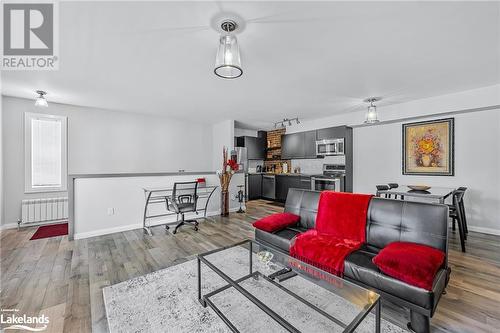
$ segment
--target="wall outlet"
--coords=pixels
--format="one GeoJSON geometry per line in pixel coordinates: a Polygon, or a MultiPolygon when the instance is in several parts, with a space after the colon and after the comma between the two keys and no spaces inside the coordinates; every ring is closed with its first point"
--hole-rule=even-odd
{"type": "Polygon", "coordinates": [[[114,215],[115,213],[115,209],[113,208],[108,208],[107,211],[108,216],[114,215]]]}

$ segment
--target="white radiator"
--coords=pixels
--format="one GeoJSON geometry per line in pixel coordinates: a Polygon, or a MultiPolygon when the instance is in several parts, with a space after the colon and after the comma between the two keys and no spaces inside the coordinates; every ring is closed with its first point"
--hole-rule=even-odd
{"type": "Polygon", "coordinates": [[[38,199],[22,200],[22,218],[21,223],[36,223],[50,221],[54,221],[63,220],[68,218],[68,197],[60,197],[58,198],[46,198],[38,199]]]}

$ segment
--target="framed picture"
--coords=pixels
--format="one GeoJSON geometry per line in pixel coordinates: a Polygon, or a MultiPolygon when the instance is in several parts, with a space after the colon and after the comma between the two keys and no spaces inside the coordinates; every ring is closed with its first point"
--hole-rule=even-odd
{"type": "Polygon", "coordinates": [[[444,119],[402,124],[402,140],[403,150],[402,173],[405,175],[423,175],[450,176],[454,176],[454,118],[444,119]]]}

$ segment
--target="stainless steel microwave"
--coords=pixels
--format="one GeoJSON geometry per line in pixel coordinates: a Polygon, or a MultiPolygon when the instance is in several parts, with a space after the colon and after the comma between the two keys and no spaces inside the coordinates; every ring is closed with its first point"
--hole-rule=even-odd
{"type": "Polygon", "coordinates": [[[338,138],[336,139],[330,139],[320,140],[316,141],[316,154],[317,156],[340,155],[344,155],[345,148],[344,139],[345,138],[338,138]]]}

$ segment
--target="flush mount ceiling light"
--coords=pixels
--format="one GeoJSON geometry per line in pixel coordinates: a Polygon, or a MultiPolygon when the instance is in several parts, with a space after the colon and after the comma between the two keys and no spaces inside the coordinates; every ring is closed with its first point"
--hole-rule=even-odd
{"type": "Polygon", "coordinates": [[[298,117],[294,118],[285,118],[281,121],[280,121],[274,123],[274,128],[277,128],[278,126],[278,124],[281,128],[285,128],[287,126],[292,126],[292,122],[293,120],[296,124],[300,124],[298,117]]]}
{"type": "Polygon", "coordinates": [[[233,20],[224,20],[221,24],[221,28],[224,32],[220,37],[218,50],[217,52],[214,73],[221,78],[232,79],[240,77],[243,73],[241,66],[241,62],[238,44],[236,37],[233,33],[237,28],[238,26],[233,20]]]}
{"type": "Polygon", "coordinates": [[[366,117],[364,123],[367,124],[372,124],[377,123],[379,122],[377,112],[377,108],[375,104],[374,106],[374,102],[379,102],[382,98],[380,97],[370,97],[364,100],[365,103],[370,103],[370,104],[367,109],[366,117]]]}
{"type": "Polygon", "coordinates": [[[44,95],[48,94],[46,92],[41,90],[37,90],[36,92],[39,96],[37,97],[35,102],[35,106],[42,107],[48,107],[48,105],[47,101],[44,96],[44,95]]]}

